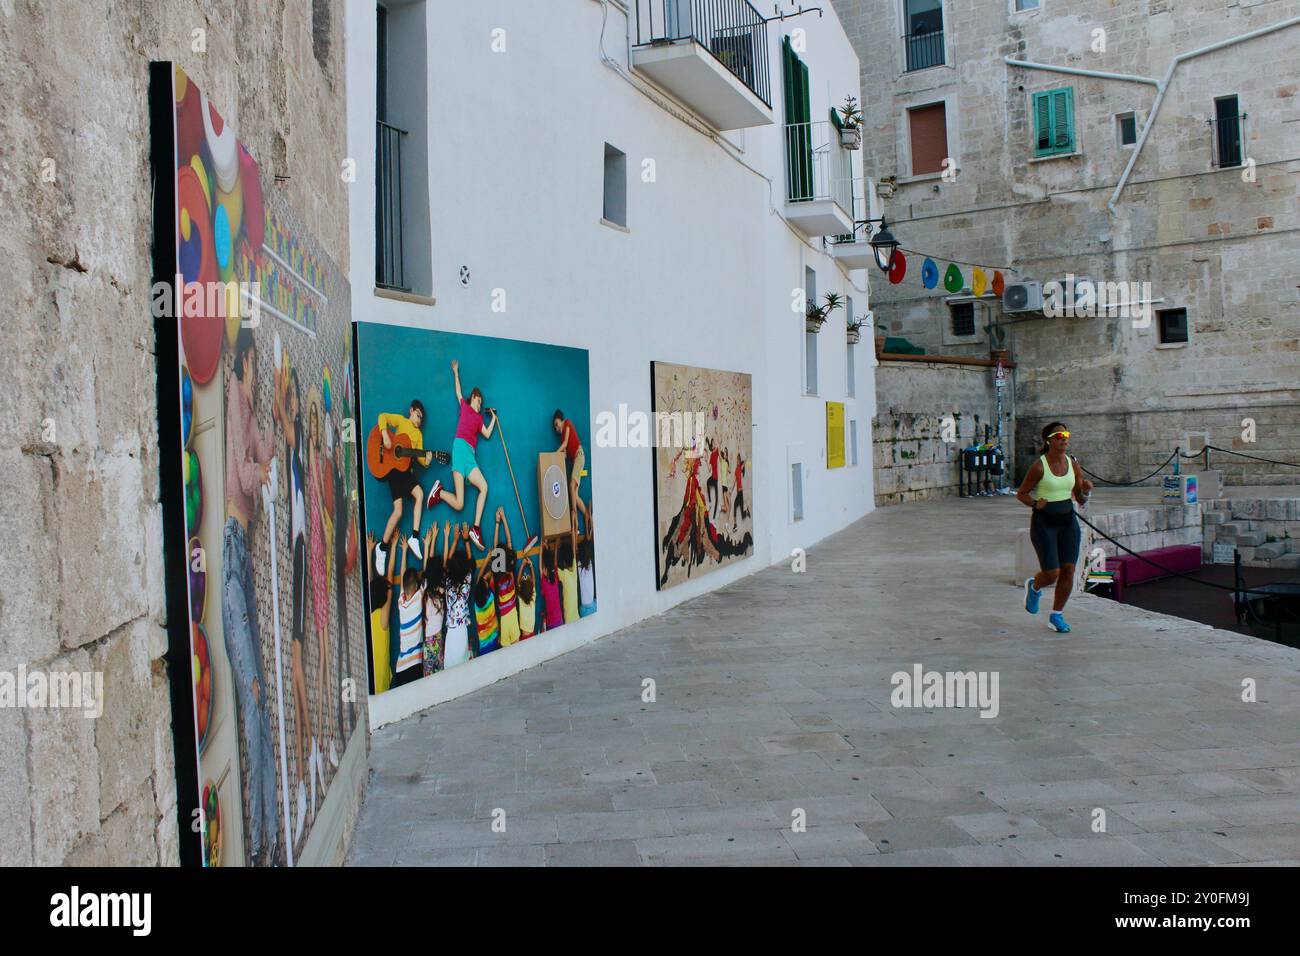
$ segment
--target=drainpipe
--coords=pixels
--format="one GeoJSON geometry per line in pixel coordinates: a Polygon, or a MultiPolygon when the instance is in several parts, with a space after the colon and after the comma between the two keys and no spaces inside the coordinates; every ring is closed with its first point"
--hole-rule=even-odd
{"type": "Polygon", "coordinates": [[[1197,57],[1213,52],[1293,26],[1300,25],[1300,15],[1250,32],[1236,37],[1210,44],[1176,56],[1171,61],[1163,79],[1159,81],[1144,77],[1087,70],[1021,61],[1006,57],[1005,62],[1009,65],[1089,77],[1150,84],[1157,86],[1157,94],[1148,117],[1124,171],[1106,207],[1112,217],[1117,215],[1116,205],[1148,139],[1176,69],[1182,63],[1197,57]]]}

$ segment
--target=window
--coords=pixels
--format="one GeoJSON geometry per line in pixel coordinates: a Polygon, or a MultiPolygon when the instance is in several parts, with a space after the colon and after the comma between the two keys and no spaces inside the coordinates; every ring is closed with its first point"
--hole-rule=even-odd
{"type": "Polygon", "coordinates": [[[963,303],[953,303],[949,305],[950,311],[951,333],[953,337],[967,337],[975,335],[974,302],[965,302],[963,303]]]}
{"type": "MultiPolygon", "coordinates": [[[[810,395],[816,395],[818,390],[818,371],[817,350],[819,333],[805,330],[805,366],[804,393],[810,395]]],[[[816,272],[811,268],[805,266],[805,295],[808,306],[815,306],[817,302],[816,272]]]]}
{"type": "Polygon", "coordinates": [[[791,463],[792,521],[801,521],[803,517],[802,474],[802,467],[800,462],[791,463]]]}
{"type": "Polygon", "coordinates": [[[427,71],[428,39],[425,2],[376,5],[376,32],[375,273],[375,287],[426,296],[432,295],[432,256],[429,194],[428,127],[429,121],[427,71]]]}
{"type": "MultiPolygon", "coordinates": [[[[846,349],[846,395],[852,398],[855,394],[855,347],[852,343],[848,343],[846,349]]],[[[848,323],[855,320],[853,300],[851,296],[846,296],[846,315],[848,323]]]]}
{"type": "Polygon", "coordinates": [[[1120,146],[1125,147],[1136,145],[1137,135],[1136,114],[1130,111],[1125,113],[1117,114],[1116,118],[1118,139],[1120,146]]]}
{"type": "Polygon", "coordinates": [[[604,152],[603,210],[602,217],[606,222],[623,227],[627,226],[627,195],[626,154],[605,142],[604,152]]]}
{"type": "Polygon", "coordinates": [[[850,420],[849,425],[850,447],[850,452],[851,456],[850,461],[851,465],[855,466],[859,464],[858,449],[857,423],[856,420],[850,420]]]}
{"type": "Polygon", "coordinates": [[[1215,99],[1215,119],[1213,123],[1215,146],[1215,165],[1219,167],[1233,167],[1243,165],[1244,122],[1246,117],[1240,113],[1239,100],[1238,96],[1232,95],[1215,99]]]}
{"type": "Polygon", "coordinates": [[[794,50],[789,37],[785,36],[782,43],[782,65],[784,104],[786,128],[786,159],[787,199],[792,202],[811,200],[814,196],[814,156],[811,117],[809,74],[807,65],[794,50]]]}
{"type": "Polygon", "coordinates": [[[1188,329],[1187,310],[1183,308],[1160,310],[1157,313],[1159,340],[1161,344],[1176,344],[1188,342],[1188,329]]]}
{"type": "Polygon", "coordinates": [[[949,156],[946,126],[946,107],[944,103],[937,103],[910,109],[908,114],[912,172],[914,176],[943,172],[944,160],[949,156]]]}
{"type": "Polygon", "coordinates": [[[1073,113],[1073,91],[1072,86],[1060,89],[1033,93],[1032,102],[1034,129],[1035,156],[1044,156],[1068,154],[1076,151],[1076,143],[1073,113]]]}
{"type": "Polygon", "coordinates": [[[941,0],[904,0],[904,69],[909,72],[945,64],[945,55],[942,5],[941,0]]]}
{"type": "Polygon", "coordinates": [[[1031,10],[1035,10],[1039,8],[1040,0],[1014,0],[1014,11],[1021,12],[1031,10]]]}

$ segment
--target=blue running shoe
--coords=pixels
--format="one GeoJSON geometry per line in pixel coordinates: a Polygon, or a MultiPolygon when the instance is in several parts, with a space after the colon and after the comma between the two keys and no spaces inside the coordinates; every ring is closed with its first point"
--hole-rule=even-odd
{"type": "Polygon", "coordinates": [[[1070,627],[1063,617],[1063,613],[1058,611],[1053,611],[1049,617],[1049,621],[1052,627],[1058,632],[1063,633],[1067,633],[1071,631],[1070,627]]]}
{"type": "Polygon", "coordinates": [[[1041,590],[1034,587],[1033,578],[1031,577],[1026,579],[1024,587],[1026,596],[1025,601],[1025,608],[1029,614],[1037,614],[1039,609],[1039,604],[1041,596],[1041,590]]]}

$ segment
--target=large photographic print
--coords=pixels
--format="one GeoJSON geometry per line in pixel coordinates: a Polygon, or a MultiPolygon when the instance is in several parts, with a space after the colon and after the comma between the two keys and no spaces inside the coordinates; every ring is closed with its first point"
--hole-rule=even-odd
{"type": "Polygon", "coordinates": [[[362,597],[357,569],[360,544],[356,519],[356,445],[344,439],[352,434],[349,286],[343,274],[315,242],[204,93],[177,67],[172,76],[175,193],[175,251],[179,336],[180,436],[164,436],[164,448],[180,449],[182,487],[164,491],[183,496],[185,540],[169,542],[170,559],[186,561],[203,862],[207,865],[293,865],[301,860],[353,732],[365,723],[362,597]]]}
{"type": "Polygon", "coordinates": [[[753,553],[752,424],[751,376],[747,374],[656,362],[652,364],[652,392],[656,437],[653,459],[656,512],[656,585],[662,590],[743,559],[753,553]]]}
{"type": "Polygon", "coordinates": [[[362,323],[357,326],[361,406],[357,441],[364,443],[365,569],[368,580],[370,691],[375,694],[461,666],[595,613],[597,604],[591,477],[588,354],[585,350],[480,336],[362,323]]]}

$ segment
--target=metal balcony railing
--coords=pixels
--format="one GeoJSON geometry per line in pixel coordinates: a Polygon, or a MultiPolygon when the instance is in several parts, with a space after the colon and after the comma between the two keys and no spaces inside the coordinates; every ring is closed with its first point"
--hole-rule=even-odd
{"type": "Polygon", "coordinates": [[[788,124],[785,128],[785,147],[787,166],[787,200],[792,203],[833,199],[847,214],[853,211],[852,153],[841,146],[838,131],[828,120],[819,122],[788,124]]]}
{"type": "Polygon", "coordinates": [[[1223,116],[1208,121],[1212,132],[1213,164],[1215,168],[1224,168],[1242,166],[1245,161],[1245,139],[1247,114],[1223,116]]]}
{"type": "Polygon", "coordinates": [[[866,181],[862,176],[849,181],[848,188],[852,206],[845,208],[854,222],[853,232],[832,237],[830,241],[837,245],[870,240],[872,226],[865,221],[869,216],[866,181]]]}
{"type": "Polygon", "coordinates": [[[769,107],[771,102],[766,20],[747,0],[636,0],[636,47],[690,39],[711,53],[714,58],[769,107]]]}
{"type": "Polygon", "coordinates": [[[945,64],[944,30],[913,33],[902,36],[904,48],[906,73],[945,64]]]}
{"type": "Polygon", "coordinates": [[[402,227],[402,192],[401,139],[409,133],[382,121],[377,121],[376,168],[376,219],[375,224],[376,286],[401,291],[410,291],[404,282],[402,227]]]}

